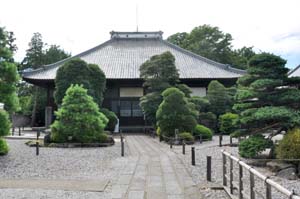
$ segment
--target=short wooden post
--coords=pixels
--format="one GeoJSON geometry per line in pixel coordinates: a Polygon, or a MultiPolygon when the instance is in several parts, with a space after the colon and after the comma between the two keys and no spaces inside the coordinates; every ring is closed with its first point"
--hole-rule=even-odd
{"type": "Polygon", "coordinates": [[[207,181],[211,182],[211,156],[207,156],[207,181]]]}
{"type": "Polygon", "coordinates": [[[121,137],[121,156],[124,157],[124,142],[122,134],[121,137]]]}
{"type": "Polygon", "coordinates": [[[191,162],[194,167],[195,165],[195,147],[191,147],[191,162]]]}
{"type": "Polygon", "coordinates": [[[183,140],[182,149],[182,154],[186,155],[185,154],[185,142],[183,140]]]}
{"type": "Polygon", "coordinates": [[[271,185],[267,183],[265,184],[266,188],[266,199],[272,199],[271,186],[271,185]]]}
{"type": "Polygon", "coordinates": [[[239,164],[239,199],[243,199],[243,169],[242,165],[239,164]]]}
{"type": "Polygon", "coordinates": [[[254,189],[255,183],[254,179],[254,175],[250,170],[250,199],[255,199],[255,193],[254,189]]]}
{"type": "Polygon", "coordinates": [[[232,136],[230,136],[230,145],[231,147],[233,143],[232,140],[232,136]]]}
{"type": "Polygon", "coordinates": [[[173,147],[173,141],[174,140],[170,139],[170,149],[174,148],[173,147]]]}
{"type": "Polygon", "coordinates": [[[14,126],[12,129],[12,136],[14,136],[15,128],[14,126]]]}
{"type": "Polygon", "coordinates": [[[37,140],[36,145],[36,156],[40,155],[39,154],[39,142],[37,140]]]}
{"type": "Polygon", "coordinates": [[[162,140],[162,136],[160,134],[159,136],[159,142],[163,141],[162,140]]]}
{"type": "Polygon", "coordinates": [[[221,134],[219,136],[219,147],[222,147],[222,138],[223,138],[221,134]]]}
{"type": "Polygon", "coordinates": [[[233,194],[233,161],[230,157],[230,193],[233,194]]]}
{"type": "Polygon", "coordinates": [[[21,136],[21,127],[19,127],[19,136],[21,136]]]}
{"type": "Polygon", "coordinates": [[[226,156],[223,152],[222,154],[223,164],[223,186],[227,186],[227,180],[226,176],[227,172],[226,165],[226,156]]]}

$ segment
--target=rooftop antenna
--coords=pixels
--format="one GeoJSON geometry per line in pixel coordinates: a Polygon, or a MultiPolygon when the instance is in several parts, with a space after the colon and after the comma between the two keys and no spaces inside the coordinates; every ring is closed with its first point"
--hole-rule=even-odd
{"type": "Polygon", "coordinates": [[[138,4],[136,4],[136,29],[137,27],[136,32],[138,32],[138,4]]]}

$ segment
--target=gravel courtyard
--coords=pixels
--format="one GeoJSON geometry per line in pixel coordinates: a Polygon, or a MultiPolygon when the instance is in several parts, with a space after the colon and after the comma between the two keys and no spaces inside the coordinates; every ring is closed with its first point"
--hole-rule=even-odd
{"type": "MultiPolygon", "coordinates": [[[[6,188],[0,189],[0,198],[8,199],[13,198],[72,198],[76,199],[87,198],[153,198],[157,199],[164,198],[229,198],[223,191],[213,191],[207,188],[210,184],[206,182],[206,156],[211,155],[213,164],[212,173],[213,181],[220,184],[222,179],[221,148],[237,155],[237,147],[218,147],[218,138],[214,137],[213,141],[205,142],[201,144],[196,143],[196,166],[191,166],[190,146],[186,146],[186,155],[182,155],[182,146],[174,146],[171,150],[168,145],[164,143],[159,143],[158,139],[154,139],[146,136],[135,136],[131,135],[126,137],[125,144],[125,157],[120,157],[120,144],[119,139],[116,139],[116,143],[113,147],[93,148],[40,148],[40,156],[35,156],[35,148],[26,146],[24,140],[8,140],[11,149],[8,155],[0,157],[0,179],[25,180],[51,180],[59,182],[69,180],[81,182],[89,182],[94,180],[98,180],[103,182],[107,181],[104,191],[98,192],[90,191],[58,190],[45,189],[38,187],[34,189],[22,188],[6,188]]],[[[300,185],[300,181],[294,181],[282,180],[275,177],[271,177],[290,190],[294,189],[299,194],[300,185]]],[[[258,168],[266,175],[272,175],[272,174],[258,168]]],[[[229,142],[226,137],[224,142],[229,142]]]]}

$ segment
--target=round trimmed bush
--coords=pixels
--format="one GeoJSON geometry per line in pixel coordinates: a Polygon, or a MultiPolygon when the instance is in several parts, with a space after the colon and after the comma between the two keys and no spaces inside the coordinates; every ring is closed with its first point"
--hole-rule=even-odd
{"type": "Polygon", "coordinates": [[[276,148],[276,154],[277,158],[282,159],[300,159],[300,128],[295,128],[293,129],[288,131],[287,133],[279,143],[279,144],[276,148]]]}
{"type": "Polygon", "coordinates": [[[178,133],[178,137],[183,140],[189,142],[194,142],[194,138],[192,134],[188,132],[183,132],[179,134],[178,133]]]}
{"type": "Polygon", "coordinates": [[[108,119],[109,120],[107,125],[105,129],[110,131],[114,131],[116,125],[118,121],[118,119],[117,115],[113,112],[105,108],[101,108],[103,109],[100,109],[100,113],[101,111],[108,119]]]}
{"type": "Polygon", "coordinates": [[[259,153],[263,152],[265,149],[270,148],[273,144],[273,143],[270,139],[266,139],[263,135],[259,134],[255,135],[253,135],[246,139],[240,142],[239,147],[239,153],[242,157],[247,158],[252,158],[257,157],[259,153]]]}
{"type": "Polygon", "coordinates": [[[11,126],[11,122],[10,122],[8,113],[4,110],[0,110],[0,137],[3,136],[5,136],[9,134],[11,126]]]}
{"type": "Polygon", "coordinates": [[[0,138],[0,155],[6,155],[8,153],[9,149],[9,147],[6,141],[5,140],[0,138]]]}
{"type": "Polygon", "coordinates": [[[63,99],[62,107],[56,112],[57,119],[51,126],[51,141],[60,143],[71,142],[77,142],[84,143],[99,142],[102,138],[104,133],[104,129],[108,122],[108,119],[99,110],[98,105],[94,102],[92,97],[87,94],[87,90],[82,87],[83,86],[75,85],[76,86],[71,85],[71,87],[67,89],[66,95],[63,99]]]}
{"type": "Polygon", "coordinates": [[[238,115],[236,114],[231,113],[228,113],[224,114],[219,117],[220,125],[220,130],[223,134],[228,135],[234,132],[237,126],[238,115]]]}
{"type": "Polygon", "coordinates": [[[211,130],[203,125],[198,124],[198,126],[197,124],[194,130],[193,133],[196,137],[197,136],[202,135],[202,139],[212,139],[213,134],[211,130]]]}

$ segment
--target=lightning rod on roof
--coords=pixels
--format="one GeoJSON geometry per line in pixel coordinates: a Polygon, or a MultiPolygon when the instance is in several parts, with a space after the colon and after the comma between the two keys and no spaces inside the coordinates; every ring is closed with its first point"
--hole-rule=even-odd
{"type": "Polygon", "coordinates": [[[138,32],[138,4],[136,4],[136,32],[138,32]]]}

